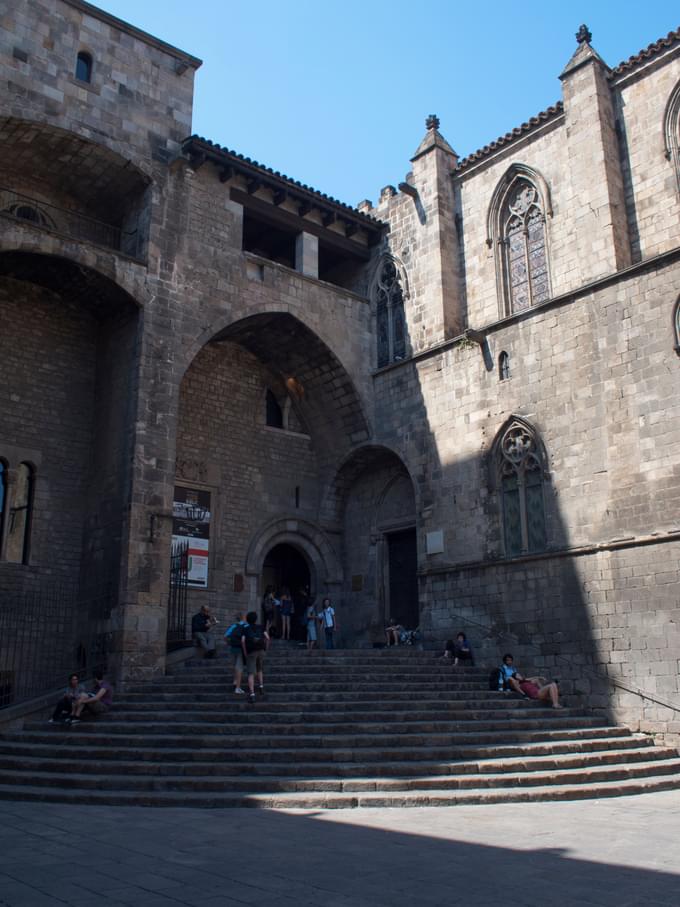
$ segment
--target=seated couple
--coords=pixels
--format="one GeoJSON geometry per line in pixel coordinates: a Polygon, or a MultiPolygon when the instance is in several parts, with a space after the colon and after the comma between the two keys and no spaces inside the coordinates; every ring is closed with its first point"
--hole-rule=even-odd
{"type": "Polygon", "coordinates": [[[498,689],[506,691],[512,690],[519,693],[529,699],[550,702],[553,708],[558,709],[564,708],[559,702],[559,691],[557,681],[549,681],[545,678],[540,676],[530,677],[525,677],[514,668],[514,660],[512,654],[508,653],[503,656],[503,662],[499,669],[499,682],[498,689]]]}

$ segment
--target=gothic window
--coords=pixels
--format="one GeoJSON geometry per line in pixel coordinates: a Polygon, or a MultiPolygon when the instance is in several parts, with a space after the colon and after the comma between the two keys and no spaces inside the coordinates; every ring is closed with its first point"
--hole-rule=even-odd
{"type": "Polygon", "coordinates": [[[379,368],[393,362],[405,359],[407,355],[407,335],[404,305],[404,291],[401,274],[392,258],[386,258],[380,263],[375,291],[377,318],[377,359],[379,368]]]}
{"type": "Polygon", "coordinates": [[[9,509],[9,517],[7,531],[6,560],[10,562],[28,564],[34,484],[34,470],[28,463],[21,463],[16,474],[16,479],[13,484],[11,505],[9,509]]]}
{"type": "Polygon", "coordinates": [[[266,426],[283,429],[284,425],[283,416],[283,412],[279,403],[275,395],[271,389],[267,389],[266,396],[266,426]]]}
{"type": "Polygon", "coordinates": [[[496,465],[502,504],[503,535],[506,555],[510,557],[546,550],[546,529],[543,490],[544,472],[544,456],[540,442],[531,428],[520,420],[514,418],[502,432],[496,445],[496,465]]]}
{"type": "Polygon", "coordinates": [[[680,191],[680,81],[675,86],[668,100],[664,116],[664,134],[665,156],[674,168],[677,187],[680,191]]]}
{"type": "Polygon", "coordinates": [[[674,346],[675,352],[680,356],[680,297],[675,305],[673,314],[674,346]]]}
{"type": "Polygon", "coordinates": [[[87,83],[91,83],[92,74],[93,60],[91,55],[85,52],[79,52],[77,56],[75,72],[75,78],[80,81],[87,83]]]}
{"type": "Polygon", "coordinates": [[[539,194],[535,186],[525,179],[517,179],[507,197],[502,216],[503,242],[505,248],[506,280],[511,312],[517,312],[544,301],[549,297],[544,218],[539,194]]]}
{"type": "Polygon", "coordinates": [[[508,352],[502,351],[499,356],[498,364],[499,380],[502,381],[509,379],[510,375],[510,362],[508,352]]]}

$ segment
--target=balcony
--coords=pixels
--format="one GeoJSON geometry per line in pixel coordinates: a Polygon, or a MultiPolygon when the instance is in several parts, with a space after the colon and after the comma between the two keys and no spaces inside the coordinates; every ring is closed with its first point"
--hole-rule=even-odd
{"type": "Polygon", "coordinates": [[[102,222],[73,210],[64,209],[6,188],[0,187],[0,215],[24,223],[29,223],[34,227],[51,231],[74,240],[88,242],[114,250],[139,260],[141,256],[141,244],[138,239],[136,230],[124,233],[120,227],[102,222]]]}

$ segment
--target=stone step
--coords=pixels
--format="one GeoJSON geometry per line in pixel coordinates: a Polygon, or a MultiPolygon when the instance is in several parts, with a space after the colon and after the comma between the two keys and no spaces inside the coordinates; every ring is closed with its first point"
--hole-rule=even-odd
{"type": "MultiPolygon", "coordinates": [[[[443,700],[436,698],[419,702],[417,711],[386,708],[384,703],[376,701],[360,701],[338,702],[331,711],[326,702],[287,702],[275,699],[268,693],[251,715],[243,714],[242,720],[261,722],[262,710],[266,707],[269,721],[278,718],[284,721],[291,720],[291,715],[299,718],[313,716],[315,720],[325,721],[346,720],[346,715],[357,715],[359,720],[382,716],[386,719],[423,720],[431,719],[430,713],[466,716],[472,711],[493,713],[501,716],[515,713],[519,710],[538,710],[546,714],[552,713],[543,703],[529,701],[521,696],[493,697],[481,699],[460,697],[443,700]]],[[[152,699],[144,696],[125,696],[116,699],[115,715],[123,714],[127,717],[157,712],[190,712],[197,715],[203,713],[239,709],[244,697],[235,695],[230,691],[202,696],[180,695],[163,695],[152,699]]],[[[569,714],[584,714],[583,710],[565,709],[569,714]]]]}
{"type": "MultiPolygon", "coordinates": [[[[400,681],[393,678],[372,681],[353,678],[338,680],[320,679],[313,684],[303,679],[298,678],[284,682],[271,675],[265,678],[267,688],[276,693],[303,693],[310,696],[320,692],[335,693],[368,693],[379,698],[383,693],[396,692],[407,693],[412,699],[417,696],[435,690],[441,694],[479,691],[479,684],[475,682],[459,681],[454,678],[446,678],[435,680],[425,675],[419,678],[400,681]]],[[[175,691],[198,692],[218,686],[207,681],[187,681],[185,678],[134,686],[130,692],[149,693],[175,691]]],[[[223,685],[226,689],[232,685],[231,677],[225,677],[223,685]]]]}
{"type": "MultiPolygon", "coordinates": [[[[426,746],[430,739],[439,743],[441,735],[451,735],[474,728],[475,733],[512,731],[530,729],[540,725],[550,729],[557,727],[598,727],[606,723],[604,718],[570,715],[566,709],[560,711],[529,709],[518,712],[509,717],[505,714],[485,720],[475,712],[462,719],[428,721],[404,720],[340,722],[336,715],[334,722],[312,722],[308,720],[279,722],[271,720],[268,712],[259,722],[241,720],[248,717],[246,709],[199,717],[185,713],[164,714],[152,719],[134,719],[120,713],[107,719],[96,721],[83,721],[76,727],[61,726],[65,730],[74,733],[99,735],[126,734],[156,735],[161,734],[216,734],[243,738],[266,735],[271,747],[289,737],[315,738],[320,736],[340,741],[346,737],[357,745],[364,745],[367,740],[385,741],[394,737],[418,735],[426,746]]],[[[37,733],[45,732],[45,722],[27,721],[23,731],[37,733]]]]}
{"type": "MultiPolygon", "coordinates": [[[[157,724],[163,722],[190,722],[200,729],[209,723],[228,724],[233,729],[238,726],[244,729],[256,727],[260,733],[263,724],[277,732],[284,726],[298,729],[303,726],[316,733],[312,727],[323,726],[318,732],[349,730],[356,728],[360,732],[408,729],[415,730],[444,730],[455,724],[469,722],[492,723],[531,719],[552,723],[558,718],[587,718],[596,723],[605,721],[572,709],[553,710],[539,704],[518,702],[516,708],[509,709],[470,708],[466,709],[444,708],[427,713],[409,714],[350,710],[342,713],[333,712],[292,710],[280,712],[271,707],[265,712],[260,709],[245,708],[229,703],[218,710],[215,705],[203,704],[203,709],[194,704],[171,709],[157,706],[136,708],[133,704],[117,709],[113,715],[98,718],[97,722],[87,718],[82,722],[83,727],[104,727],[112,723],[157,724]]],[[[25,730],[43,730],[46,722],[31,720],[25,723],[25,730]]]]}
{"type": "Polygon", "coordinates": [[[45,727],[42,723],[34,727],[29,725],[22,734],[37,740],[60,730],[87,741],[105,741],[115,745],[126,740],[192,737],[195,741],[229,737],[229,746],[256,745],[261,748],[275,748],[280,746],[349,748],[353,747],[446,746],[462,736],[484,739],[492,738],[504,740],[524,731],[548,734],[599,727],[604,724],[604,719],[585,717],[563,717],[560,711],[544,727],[542,716],[501,720],[490,722],[450,722],[446,730],[417,733],[410,729],[389,732],[370,727],[362,732],[350,724],[341,731],[336,731],[333,726],[323,727],[315,733],[305,723],[280,727],[263,722],[262,728],[248,726],[245,733],[226,719],[218,723],[199,723],[185,720],[152,722],[83,722],[76,727],[58,726],[45,727]]]}
{"type": "MultiPolygon", "coordinates": [[[[396,703],[407,704],[411,711],[414,705],[413,696],[407,692],[385,693],[380,696],[370,693],[275,693],[267,685],[265,703],[276,704],[277,711],[288,707],[294,709],[330,706],[334,709],[380,709],[396,703]]],[[[241,701],[234,696],[231,684],[226,688],[204,690],[200,688],[187,692],[183,690],[129,693],[116,698],[116,710],[121,705],[137,702],[142,703],[231,703],[241,701]]],[[[478,691],[449,693],[443,698],[436,691],[429,690],[427,695],[418,699],[417,710],[438,709],[451,705],[461,708],[469,703],[498,705],[527,702],[520,694],[478,691]]]]}
{"type": "Polygon", "coordinates": [[[452,806],[468,804],[560,800],[575,800],[629,795],[679,788],[680,777],[679,773],[645,778],[621,779],[578,784],[549,784],[542,786],[487,788],[479,787],[461,790],[431,789],[426,790],[340,793],[325,792],[261,793],[206,793],[165,791],[157,792],[62,789],[54,787],[0,784],[0,799],[97,805],[122,805],[209,808],[244,807],[263,808],[299,808],[308,809],[452,806]]]}
{"type": "Polygon", "coordinates": [[[349,752],[320,753],[314,750],[256,751],[234,753],[230,750],[210,748],[174,747],[167,745],[126,747],[96,746],[82,740],[72,743],[73,738],[66,738],[57,745],[21,741],[3,743],[0,750],[3,757],[20,759],[35,757],[60,759],[69,762],[86,759],[94,765],[98,763],[131,761],[169,766],[179,762],[206,765],[221,765],[225,773],[229,766],[234,773],[242,773],[244,763],[248,764],[248,771],[256,774],[267,765],[265,773],[288,774],[302,773],[306,775],[326,773],[349,777],[364,774],[383,774],[397,770],[401,773],[425,772],[432,774],[445,773],[447,766],[462,760],[519,759],[595,753],[605,754],[613,750],[637,751],[641,748],[653,748],[653,741],[645,736],[620,735],[611,736],[571,737],[555,740],[528,740],[512,743],[479,745],[474,743],[448,748],[442,751],[405,750],[389,753],[380,750],[349,752]]]}
{"type": "Polygon", "coordinates": [[[502,747],[529,743],[577,740],[584,741],[613,736],[625,736],[628,732],[623,729],[605,727],[582,729],[567,728],[552,730],[515,730],[505,733],[462,733],[443,735],[442,743],[425,745],[418,735],[393,736],[388,743],[384,737],[356,746],[356,738],[289,737],[273,746],[265,735],[261,735],[255,740],[251,737],[227,737],[223,735],[128,735],[79,733],[79,727],[68,729],[60,742],[54,733],[23,732],[7,733],[2,739],[2,751],[7,752],[7,745],[12,743],[33,746],[43,744],[61,747],[68,741],[68,746],[88,750],[119,753],[130,752],[142,753],[147,750],[157,753],[167,749],[189,749],[197,755],[202,750],[223,751],[222,761],[246,762],[264,758],[278,762],[327,761],[330,752],[333,761],[430,760],[449,759],[461,748],[502,747]]]}
{"type": "MultiPolygon", "coordinates": [[[[565,753],[543,755],[534,753],[535,747],[527,746],[522,756],[507,756],[503,758],[471,758],[447,762],[392,762],[380,767],[378,777],[434,777],[462,774],[545,771],[575,769],[629,763],[677,760],[678,751],[671,747],[654,746],[647,738],[639,738],[635,747],[623,748],[618,740],[610,741],[611,747],[604,750],[582,751],[574,749],[565,753]]],[[[214,775],[251,777],[272,774],[272,764],[261,761],[246,768],[245,775],[241,766],[222,763],[217,757],[212,763],[131,761],[100,757],[95,760],[86,753],[69,751],[63,759],[63,751],[37,747],[36,752],[45,751],[42,755],[0,755],[0,769],[8,771],[41,772],[72,772],[77,774],[140,775],[151,777],[166,775],[201,778],[214,775]]],[[[340,770],[344,777],[376,776],[376,767],[356,763],[343,767],[333,763],[306,765],[276,765],[275,777],[289,777],[310,781],[310,776],[329,779],[340,770]]]]}
{"type": "Polygon", "coordinates": [[[225,792],[268,793],[309,791],[313,792],[424,791],[447,791],[471,789],[588,784],[636,778],[659,777],[672,774],[680,775],[680,758],[661,760],[631,764],[566,768],[561,770],[527,772],[523,771],[492,773],[481,771],[475,774],[451,774],[443,778],[415,777],[406,779],[366,778],[348,780],[292,778],[282,779],[276,776],[251,777],[247,772],[241,777],[161,775],[151,776],[127,776],[103,774],[83,774],[72,771],[50,772],[34,770],[3,771],[3,784],[56,787],[65,786],[71,790],[150,791],[169,791],[201,793],[225,792]]]}

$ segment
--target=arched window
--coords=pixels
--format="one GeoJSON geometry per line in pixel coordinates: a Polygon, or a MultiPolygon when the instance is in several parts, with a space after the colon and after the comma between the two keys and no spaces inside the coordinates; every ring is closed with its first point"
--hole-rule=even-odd
{"type": "Polygon", "coordinates": [[[545,456],[542,446],[533,429],[524,420],[514,417],[500,432],[495,444],[495,465],[502,506],[503,535],[506,555],[510,557],[546,550],[546,527],[543,488],[545,472],[545,456]]]}
{"type": "Polygon", "coordinates": [[[10,562],[27,564],[29,559],[30,537],[34,484],[34,469],[27,463],[21,463],[18,469],[12,491],[12,498],[9,513],[9,521],[7,533],[6,560],[10,562]]]}
{"type": "Polygon", "coordinates": [[[282,409],[275,395],[272,390],[268,388],[266,394],[266,425],[274,428],[283,429],[284,425],[282,409]]]}
{"type": "Polygon", "coordinates": [[[92,76],[93,58],[88,52],[80,51],[77,56],[75,72],[75,78],[80,81],[90,84],[92,76]]]}
{"type": "Polygon", "coordinates": [[[384,257],[379,266],[374,290],[377,318],[377,363],[379,368],[393,362],[405,359],[407,355],[407,345],[403,277],[394,260],[390,257],[384,257]]]}
{"type": "Polygon", "coordinates": [[[5,213],[22,220],[28,221],[38,226],[51,228],[55,227],[53,221],[38,207],[31,203],[24,201],[20,201],[11,204],[5,209],[5,213]]]}
{"type": "Polygon", "coordinates": [[[680,355],[680,297],[676,303],[674,308],[673,315],[674,345],[674,349],[677,354],[680,355]]]}
{"type": "Polygon", "coordinates": [[[549,298],[544,218],[537,189],[528,180],[520,179],[515,184],[506,201],[502,217],[503,223],[503,241],[505,248],[505,255],[507,286],[511,311],[521,311],[549,298]]]}
{"type": "Polygon", "coordinates": [[[680,192],[680,82],[678,82],[671,93],[665,109],[663,126],[665,153],[666,157],[674,168],[677,187],[680,192]]]}
{"type": "Polygon", "coordinates": [[[5,461],[0,458],[0,554],[2,551],[2,544],[5,519],[5,504],[7,497],[7,465],[5,461]]]}
{"type": "Polygon", "coordinates": [[[498,364],[499,380],[502,381],[509,379],[510,375],[510,361],[508,353],[504,351],[502,351],[499,356],[498,364]]]}
{"type": "Polygon", "coordinates": [[[522,164],[513,164],[499,182],[493,194],[487,220],[487,245],[495,247],[497,277],[499,296],[502,300],[501,315],[507,315],[525,310],[550,298],[550,284],[546,224],[546,217],[552,215],[549,187],[539,173],[522,164]]]}

